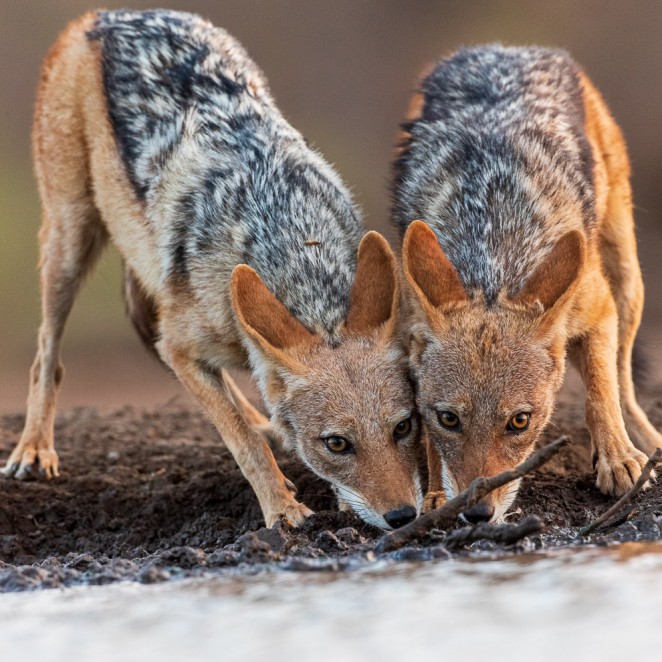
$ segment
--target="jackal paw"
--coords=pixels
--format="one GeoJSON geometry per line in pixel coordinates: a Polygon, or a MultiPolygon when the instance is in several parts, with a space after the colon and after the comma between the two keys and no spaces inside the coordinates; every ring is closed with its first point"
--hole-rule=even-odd
{"type": "MultiPolygon", "coordinates": [[[[631,488],[640,476],[643,468],[648,459],[646,455],[630,445],[608,456],[604,454],[598,454],[594,464],[597,471],[597,486],[603,493],[615,496],[621,496],[631,488]]],[[[650,481],[646,482],[644,489],[650,488],[650,481]]],[[[651,472],[651,478],[655,479],[655,472],[651,472]]]]}
{"type": "Polygon", "coordinates": [[[12,478],[20,480],[26,480],[42,478],[49,479],[59,476],[58,467],[59,463],[58,456],[54,449],[38,447],[37,443],[25,443],[19,442],[9,458],[4,468],[0,470],[0,474],[7,478],[12,478]]]}
{"type": "Polygon", "coordinates": [[[443,491],[436,491],[428,492],[425,496],[423,502],[422,509],[422,513],[426,513],[441,507],[447,500],[446,493],[442,490],[443,491]]]}
{"type": "Polygon", "coordinates": [[[265,520],[268,528],[272,528],[277,522],[281,522],[287,526],[294,528],[300,527],[308,517],[312,515],[313,511],[303,504],[295,502],[273,514],[265,515],[265,520]]]}

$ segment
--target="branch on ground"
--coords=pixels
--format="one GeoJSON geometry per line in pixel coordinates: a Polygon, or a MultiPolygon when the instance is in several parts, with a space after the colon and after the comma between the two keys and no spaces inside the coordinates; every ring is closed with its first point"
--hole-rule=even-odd
{"type": "Polygon", "coordinates": [[[439,508],[421,516],[408,525],[387,534],[380,539],[376,547],[376,551],[382,553],[396,550],[411,542],[423,539],[434,529],[446,529],[453,525],[460,514],[477,503],[488,494],[497,489],[534,471],[551,459],[569,440],[567,436],[562,436],[534,453],[526,460],[515,468],[489,478],[477,478],[470,484],[469,488],[444,504],[439,508]]]}
{"type": "Polygon", "coordinates": [[[648,481],[651,473],[657,464],[662,463],[662,449],[657,448],[655,452],[650,456],[639,477],[630,490],[623,495],[615,504],[590,524],[579,531],[576,537],[583,537],[592,532],[615,515],[623,506],[631,502],[648,481]]]}
{"type": "Polygon", "coordinates": [[[494,525],[484,522],[474,526],[469,526],[449,532],[443,541],[443,546],[450,550],[460,548],[479,540],[488,540],[506,545],[512,545],[527,537],[541,532],[544,528],[543,522],[536,516],[529,516],[516,524],[508,524],[494,525]]]}

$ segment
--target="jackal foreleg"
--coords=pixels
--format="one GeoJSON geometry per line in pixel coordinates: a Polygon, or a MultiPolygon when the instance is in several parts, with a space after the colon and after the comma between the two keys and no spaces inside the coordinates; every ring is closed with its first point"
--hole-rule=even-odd
{"type": "Polygon", "coordinates": [[[621,495],[630,489],[639,476],[647,460],[646,455],[634,447],[626,431],[620,404],[617,368],[618,334],[618,323],[615,307],[613,312],[602,317],[599,322],[582,337],[574,348],[573,358],[576,362],[582,375],[587,390],[586,407],[586,420],[592,439],[594,468],[597,472],[597,484],[603,493],[621,495]]]}
{"type": "Polygon", "coordinates": [[[294,526],[299,526],[312,511],[295,500],[291,483],[279,469],[272,452],[264,438],[249,425],[233,402],[231,395],[224,384],[220,371],[210,370],[184,348],[171,345],[162,340],[158,347],[160,355],[170,366],[181,381],[204,408],[221,435],[226,445],[255,492],[261,507],[267,527],[272,527],[280,518],[294,526]]]}
{"type": "Polygon", "coordinates": [[[264,415],[255,407],[241,390],[229,373],[224,368],[221,372],[223,381],[233,399],[234,403],[241,412],[247,423],[255,430],[262,435],[269,444],[272,449],[276,449],[282,442],[275,431],[270,419],[264,415]]]}

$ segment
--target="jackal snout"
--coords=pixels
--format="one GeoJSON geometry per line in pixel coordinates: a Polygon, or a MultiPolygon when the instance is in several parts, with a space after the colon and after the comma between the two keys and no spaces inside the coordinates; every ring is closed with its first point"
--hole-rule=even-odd
{"type": "MultiPolygon", "coordinates": [[[[469,432],[455,450],[442,435],[433,435],[437,450],[442,458],[442,482],[447,498],[451,498],[470,487],[471,483],[478,477],[491,477],[512,468],[525,459],[535,446],[535,432],[528,442],[522,439],[518,447],[507,436],[503,437],[496,432],[491,443],[482,444],[469,432]]],[[[475,524],[480,522],[501,521],[515,500],[520,484],[519,479],[493,491],[476,504],[462,512],[460,517],[464,522],[475,524]]]]}

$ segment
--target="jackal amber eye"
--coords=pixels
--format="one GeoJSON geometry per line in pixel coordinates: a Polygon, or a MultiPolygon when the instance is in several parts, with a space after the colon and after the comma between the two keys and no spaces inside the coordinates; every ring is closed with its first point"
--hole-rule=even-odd
{"type": "Polygon", "coordinates": [[[337,436],[333,436],[325,439],[324,441],[326,446],[331,452],[340,454],[343,453],[349,453],[353,451],[353,446],[349,441],[342,437],[337,436]]]}
{"type": "Polygon", "coordinates": [[[393,434],[396,439],[400,439],[407,436],[411,432],[412,428],[412,421],[410,417],[401,421],[395,426],[393,434]]]}
{"type": "Polygon", "coordinates": [[[443,427],[453,430],[457,430],[460,425],[460,421],[458,416],[452,412],[448,411],[443,411],[438,413],[438,417],[439,421],[443,427]]]}
{"type": "Polygon", "coordinates": [[[521,432],[527,429],[529,425],[530,419],[530,415],[524,412],[520,412],[512,417],[508,423],[507,429],[514,432],[521,432]]]}

